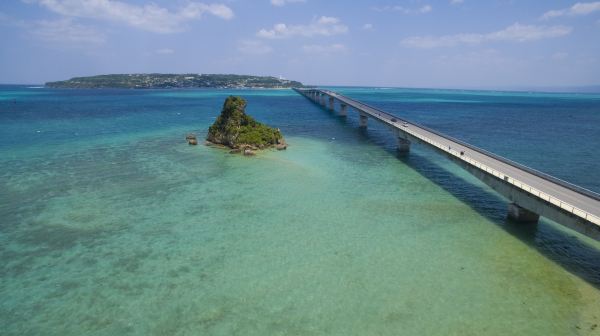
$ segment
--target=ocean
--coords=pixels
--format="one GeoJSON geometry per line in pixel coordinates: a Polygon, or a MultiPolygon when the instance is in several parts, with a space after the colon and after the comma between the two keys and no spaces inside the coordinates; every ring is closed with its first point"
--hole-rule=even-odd
{"type": "MultiPolygon", "coordinates": [[[[408,156],[397,157],[394,138],[384,127],[371,122],[367,130],[360,130],[354,110],[345,119],[325,110],[291,90],[65,90],[0,85],[0,335],[600,335],[600,244],[543,218],[537,225],[516,224],[506,219],[507,201],[444,157],[416,143],[408,156]],[[203,145],[189,146],[184,137],[193,131],[202,140],[228,95],[240,95],[248,101],[247,112],[260,121],[281,129],[290,147],[285,151],[268,150],[250,158],[203,145]]],[[[600,94],[470,91],[451,90],[335,87],[336,91],[599,193],[600,189],[600,94]]]]}

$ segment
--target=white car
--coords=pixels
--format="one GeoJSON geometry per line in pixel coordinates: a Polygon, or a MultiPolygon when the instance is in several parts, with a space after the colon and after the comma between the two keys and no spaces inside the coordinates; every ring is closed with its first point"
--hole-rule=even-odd
{"type": "Polygon", "coordinates": [[[404,127],[408,127],[408,123],[407,122],[403,122],[402,126],[404,127]]]}

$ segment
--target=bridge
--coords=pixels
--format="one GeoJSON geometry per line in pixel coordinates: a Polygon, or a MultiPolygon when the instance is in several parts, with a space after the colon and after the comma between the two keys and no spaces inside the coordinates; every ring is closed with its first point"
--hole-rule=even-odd
{"type": "Polygon", "coordinates": [[[397,139],[399,153],[409,153],[411,144],[423,144],[446,156],[510,201],[508,208],[508,217],[518,222],[538,222],[540,215],[597,240],[600,240],[600,195],[588,190],[487,151],[424,126],[388,113],[376,108],[329,90],[319,89],[294,89],[299,93],[316,103],[333,111],[339,104],[339,115],[346,116],[350,107],[359,115],[359,127],[367,128],[369,119],[382,123],[389,128],[397,139]]]}

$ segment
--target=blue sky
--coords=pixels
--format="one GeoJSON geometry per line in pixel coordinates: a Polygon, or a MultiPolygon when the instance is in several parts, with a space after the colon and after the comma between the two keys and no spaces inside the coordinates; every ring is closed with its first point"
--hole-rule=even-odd
{"type": "Polygon", "coordinates": [[[600,85],[600,2],[501,0],[431,0],[320,1],[316,0],[219,0],[212,1],[180,0],[1,0],[0,5],[0,83],[39,83],[78,76],[113,73],[232,73],[281,76],[310,84],[421,87],[540,87],[600,85]]]}

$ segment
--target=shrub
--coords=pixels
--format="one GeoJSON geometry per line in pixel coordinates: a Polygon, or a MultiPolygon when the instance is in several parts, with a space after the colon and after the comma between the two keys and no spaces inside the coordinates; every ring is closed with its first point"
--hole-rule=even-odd
{"type": "Polygon", "coordinates": [[[236,148],[243,144],[258,146],[264,146],[275,145],[282,137],[281,132],[277,129],[272,128],[261,123],[245,113],[246,102],[242,97],[230,96],[225,100],[221,113],[214,123],[209,129],[207,139],[212,142],[225,145],[232,148],[236,148]]]}

